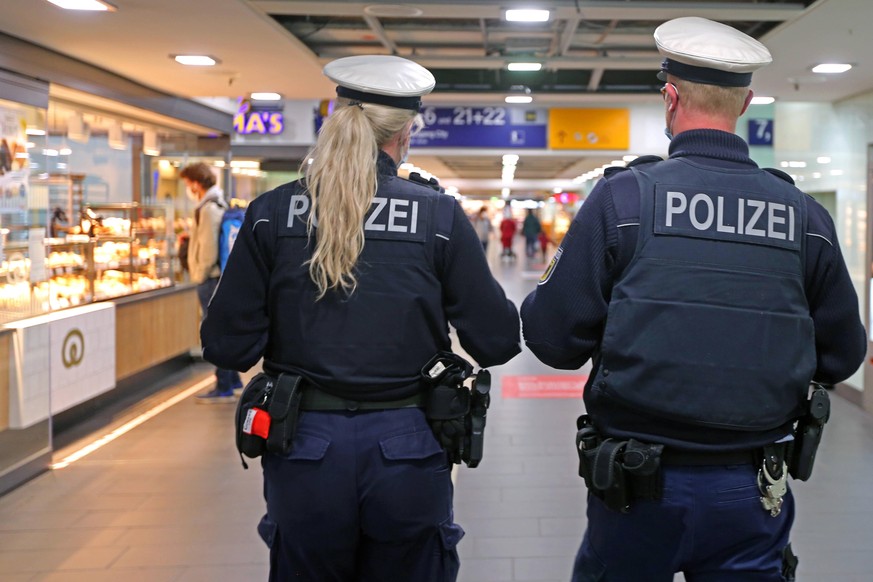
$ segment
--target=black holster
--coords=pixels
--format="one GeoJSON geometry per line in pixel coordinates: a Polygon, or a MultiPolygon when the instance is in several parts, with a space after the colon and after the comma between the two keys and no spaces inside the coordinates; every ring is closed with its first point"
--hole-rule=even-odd
{"type": "Polygon", "coordinates": [[[608,508],[625,513],[630,510],[631,502],[635,500],[660,500],[662,495],[662,481],[660,457],[663,450],[663,445],[646,444],[633,439],[622,441],[610,438],[603,439],[592,425],[587,414],[577,418],[577,427],[576,444],[580,462],[579,473],[591,493],[601,499],[608,508]]]}
{"type": "Polygon", "coordinates": [[[282,373],[278,377],[259,372],[245,387],[237,405],[236,416],[236,443],[244,469],[248,467],[243,457],[256,458],[267,452],[283,455],[290,453],[297,427],[300,403],[303,389],[303,380],[300,376],[282,373]]]}
{"type": "Polygon", "coordinates": [[[449,352],[440,352],[422,368],[422,376],[428,388],[425,409],[426,415],[435,437],[446,451],[450,462],[457,464],[463,463],[472,468],[476,467],[482,459],[484,444],[484,433],[487,409],[490,403],[490,374],[484,369],[474,376],[472,388],[468,389],[463,382],[471,376],[473,369],[471,364],[459,356],[449,352]]]}
{"type": "Polygon", "coordinates": [[[821,441],[824,426],[829,419],[830,411],[830,402],[828,393],[823,386],[814,383],[812,393],[807,403],[805,414],[798,421],[794,431],[794,439],[791,445],[788,457],[788,467],[789,473],[793,478],[803,481],[810,479],[818,447],[821,441]]]}

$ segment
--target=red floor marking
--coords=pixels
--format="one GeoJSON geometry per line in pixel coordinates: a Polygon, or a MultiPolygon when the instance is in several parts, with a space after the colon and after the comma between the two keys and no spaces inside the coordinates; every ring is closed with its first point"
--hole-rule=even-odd
{"type": "Polygon", "coordinates": [[[587,379],[587,375],[533,375],[529,376],[503,376],[501,386],[501,390],[503,398],[580,398],[583,394],[583,389],[587,379]]]}

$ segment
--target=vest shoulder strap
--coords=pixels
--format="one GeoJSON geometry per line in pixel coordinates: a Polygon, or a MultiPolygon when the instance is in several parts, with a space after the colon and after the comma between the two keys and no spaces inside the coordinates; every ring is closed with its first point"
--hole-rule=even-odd
{"type": "Polygon", "coordinates": [[[440,193],[444,193],[444,188],[440,186],[437,180],[433,177],[426,179],[417,172],[411,172],[408,177],[407,181],[426,186],[431,188],[436,191],[440,193]]]}
{"type": "Polygon", "coordinates": [[[795,183],[791,176],[785,172],[779,169],[773,168],[761,168],[765,171],[787,182],[792,185],[796,184],[795,183]]]}
{"type": "Polygon", "coordinates": [[[617,173],[625,171],[634,167],[664,161],[661,157],[653,155],[644,155],[646,156],[641,156],[627,163],[627,165],[623,167],[617,166],[606,168],[604,172],[604,177],[609,177],[617,173]]]}

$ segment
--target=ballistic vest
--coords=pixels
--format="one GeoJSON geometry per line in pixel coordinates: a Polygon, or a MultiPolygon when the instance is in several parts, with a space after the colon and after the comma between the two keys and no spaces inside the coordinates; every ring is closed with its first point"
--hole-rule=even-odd
{"type": "Polygon", "coordinates": [[[813,325],[804,290],[804,276],[807,218],[805,195],[788,182],[762,169],[745,170],[704,167],[682,158],[632,168],[640,189],[640,227],[635,255],[614,285],[601,347],[600,364],[592,386],[605,399],[613,399],[649,415],[686,424],[744,431],[774,429],[797,417],[816,366],[813,325]]]}
{"type": "Polygon", "coordinates": [[[357,286],[353,295],[332,291],[316,301],[318,290],[309,277],[308,262],[312,255],[315,239],[310,239],[307,226],[312,199],[299,182],[291,185],[277,208],[277,242],[271,258],[271,342],[265,353],[265,370],[300,373],[335,394],[361,399],[364,392],[379,391],[382,400],[405,396],[420,385],[420,367],[438,351],[451,349],[443,303],[443,291],[440,281],[446,245],[453,230],[455,199],[425,186],[383,173],[379,175],[379,188],[364,219],[365,244],[356,266],[357,286]]]}

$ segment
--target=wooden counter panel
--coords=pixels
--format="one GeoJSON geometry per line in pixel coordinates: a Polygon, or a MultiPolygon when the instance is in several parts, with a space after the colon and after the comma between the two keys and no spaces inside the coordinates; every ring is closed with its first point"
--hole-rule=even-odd
{"type": "Polygon", "coordinates": [[[0,336],[0,433],[8,428],[9,424],[10,376],[10,354],[12,343],[13,333],[2,333],[0,336]]]}
{"type": "Polygon", "coordinates": [[[192,287],[172,294],[116,305],[116,378],[119,380],[189,351],[199,345],[199,305],[195,288],[192,287]]]}

